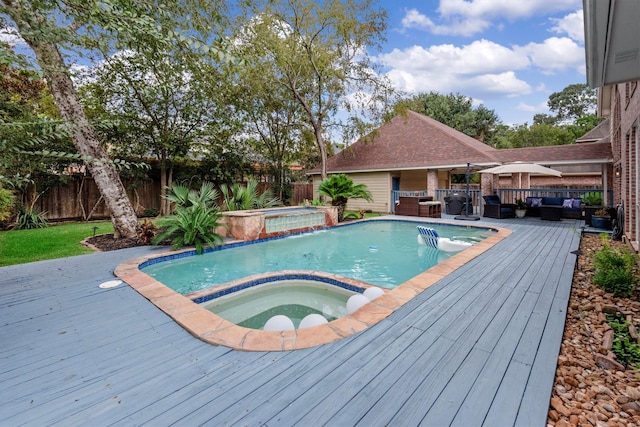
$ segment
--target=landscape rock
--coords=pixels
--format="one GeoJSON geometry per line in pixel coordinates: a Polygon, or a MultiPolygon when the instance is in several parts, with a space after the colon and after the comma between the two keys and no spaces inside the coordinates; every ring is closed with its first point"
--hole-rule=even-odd
{"type": "MultiPolygon", "coordinates": [[[[640,426],[640,375],[633,369],[628,370],[616,360],[611,350],[613,331],[606,321],[605,313],[623,313],[634,327],[635,334],[640,324],[640,302],[637,294],[632,298],[617,298],[592,284],[594,254],[602,246],[599,235],[583,234],[580,245],[581,254],[578,258],[574,272],[573,285],[567,313],[565,327],[547,421],[547,426],[601,426],[605,427],[624,426],[640,426]]],[[[624,247],[624,243],[616,241],[608,241],[611,247],[624,247]]]]}

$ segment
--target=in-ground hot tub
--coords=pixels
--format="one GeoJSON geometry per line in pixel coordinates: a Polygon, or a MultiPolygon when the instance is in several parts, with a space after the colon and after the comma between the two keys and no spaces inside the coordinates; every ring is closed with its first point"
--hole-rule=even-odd
{"type": "Polygon", "coordinates": [[[213,313],[239,326],[254,329],[263,329],[269,320],[275,316],[287,316],[292,322],[295,329],[299,328],[302,321],[310,315],[321,316],[325,324],[347,315],[347,304],[350,297],[364,292],[365,288],[352,285],[337,279],[308,274],[284,274],[253,280],[221,290],[210,290],[208,294],[202,291],[188,297],[213,313]]]}
{"type": "Polygon", "coordinates": [[[272,237],[293,232],[307,231],[338,225],[337,208],[333,206],[299,206],[297,207],[290,207],[235,211],[224,212],[220,222],[224,223],[227,227],[221,227],[215,231],[224,237],[232,237],[239,240],[256,240],[262,238],[272,237]]]}

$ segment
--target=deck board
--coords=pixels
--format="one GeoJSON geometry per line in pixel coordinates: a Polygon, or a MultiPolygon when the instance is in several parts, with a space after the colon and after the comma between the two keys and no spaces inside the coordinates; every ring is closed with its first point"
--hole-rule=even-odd
{"type": "Polygon", "coordinates": [[[576,255],[571,253],[579,247],[581,221],[499,220],[483,219],[482,223],[500,225],[514,230],[511,236],[436,283],[380,323],[346,339],[319,347],[291,352],[241,352],[209,345],[197,340],[127,285],[103,290],[97,285],[113,278],[113,269],[122,261],[162,249],[138,248],[0,268],[0,411],[3,425],[196,425],[373,425],[544,426],[561,342],[576,255]]]}

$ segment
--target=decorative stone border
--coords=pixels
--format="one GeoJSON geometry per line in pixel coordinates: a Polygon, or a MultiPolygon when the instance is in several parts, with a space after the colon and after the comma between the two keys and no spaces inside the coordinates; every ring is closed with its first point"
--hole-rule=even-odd
{"type": "MultiPolygon", "coordinates": [[[[218,316],[197,304],[187,297],[176,292],[139,270],[138,266],[150,259],[188,251],[168,252],[156,255],[137,258],[126,261],[115,268],[115,275],[125,282],[163,311],[194,336],[210,344],[226,346],[234,349],[248,351],[284,351],[314,347],[339,340],[362,331],[379,322],[432,285],[490,248],[511,234],[511,230],[492,226],[475,226],[473,227],[493,229],[495,233],[471,247],[457,254],[387,292],[351,314],[323,325],[290,331],[264,331],[240,327],[218,316]]],[[[444,225],[460,225],[455,223],[437,222],[444,225]]],[[[323,276],[328,273],[316,273],[323,276]]]]}

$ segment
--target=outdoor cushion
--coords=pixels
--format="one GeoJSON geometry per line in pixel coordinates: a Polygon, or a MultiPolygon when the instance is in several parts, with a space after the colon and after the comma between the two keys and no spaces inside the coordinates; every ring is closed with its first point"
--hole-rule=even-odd
{"type": "Polygon", "coordinates": [[[495,195],[485,195],[487,196],[483,196],[483,198],[488,205],[500,205],[501,203],[499,196],[495,195]]]}
{"type": "Polygon", "coordinates": [[[581,207],[581,199],[572,199],[573,203],[572,204],[572,208],[576,208],[577,209],[581,207]]]}
{"type": "Polygon", "coordinates": [[[565,208],[572,208],[573,206],[573,199],[565,199],[562,204],[562,207],[565,208]]]}
{"type": "Polygon", "coordinates": [[[544,197],[543,196],[542,205],[551,205],[562,206],[563,202],[563,198],[561,197],[544,197]]]}
{"type": "Polygon", "coordinates": [[[542,198],[531,198],[531,207],[538,207],[542,206],[542,198]]]}

